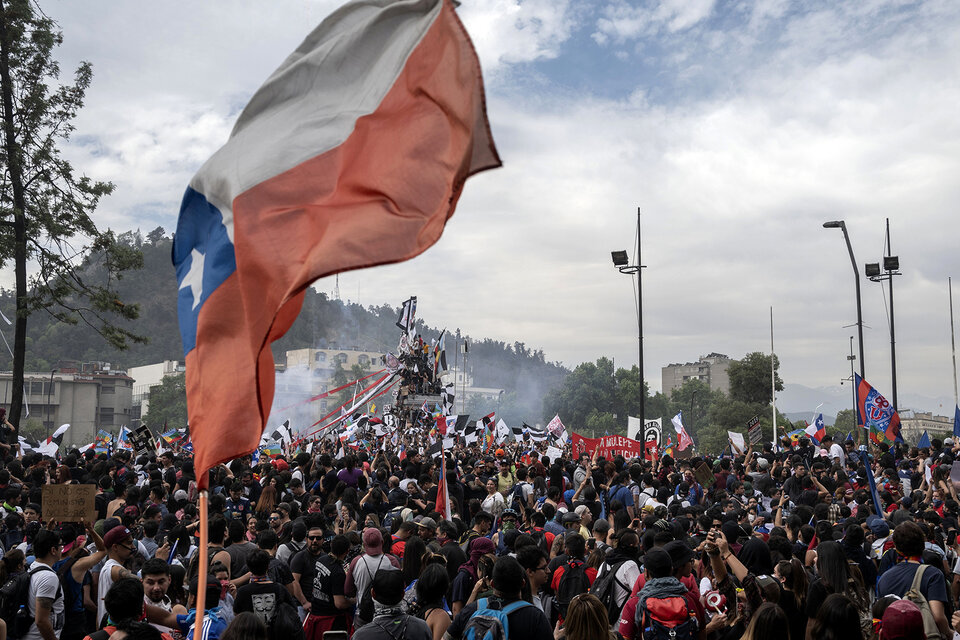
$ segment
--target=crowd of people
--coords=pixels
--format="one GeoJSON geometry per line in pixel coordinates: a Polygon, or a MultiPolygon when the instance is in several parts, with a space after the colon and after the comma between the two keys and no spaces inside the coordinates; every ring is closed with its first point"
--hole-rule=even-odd
{"type": "Polygon", "coordinates": [[[3,555],[0,570],[0,640],[193,639],[198,590],[206,594],[202,640],[333,640],[469,640],[519,638],[526,640],[696,639],[703,640],[907,639],[960,637],[960,501],[949,470],[960,453],[960,442],[934,440],[930,448],[879,445],[862,458],[853,442],[834,442],[829,436],[815,446],[805,439],[719,457],[688,451],[684,459],[606,459],[597,451],[548,459],[545,442],[507,442],[487,450],[460,444],[445,452],[445,464],[408,438],[394,446],[388,436],[368,451],[317,441],[305,452],[233,460],[210,471],[206,583],[199,581],[197,480],[189,453],[165,451],[160,456],[68,450],[58,458],[9,450],[0,473],[3,555]],[[67,523],[44,519],[41,487],[54,483],[96,484],[96,522],[67,523]],[[449,496],[450,518],[438,509],[438,492],[449,496]]]}

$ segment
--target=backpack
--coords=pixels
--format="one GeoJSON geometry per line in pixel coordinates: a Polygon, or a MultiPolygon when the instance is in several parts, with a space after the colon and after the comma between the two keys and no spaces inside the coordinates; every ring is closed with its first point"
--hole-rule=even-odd
{"type": "Polygon", "coordinates": [[[486,598],[480,598],[477,603],[477,609],[467,622],[461,636],[463,640],[510,640],[508,615],[526,606],[533,606],[532,604],[523,600],[518,600],[504,607],[501,602],[492,602],[486,598]]]}
{"type": "MultiPolygon", "coordinates": [[[[185,583],[187,584],[199,575],[199,553],[195,553],[190,562],[186,575],[186,579],[185,583]]],[[[213,557],[224,550],[223,546],[208,551],[207,558],[207,565],[208,569],[213,563],[213,557]]]]}
{"type": "Polygon", "coordinates": [[[362,620],[369,622],[373,620],[375,612],[371,590],[375,574],[380,568],[385,556],[381,556],[376,571],[371,572],[365,560],[361,557],[358,563],[363,565],[368,574],[369,578],[358,601],[357,610],[357,617],[362,620]]]}
{"type": "MultiPolygon", "coordinates": [[[[34,617],[30,615],[28,604],[29,590],[32,578],[37,573],[41,571],[49,571],[55,573],[52,569],[46,566],[37,566],[29,571],[21,573],[9,579],[0,589],[0,614],[7,626],[7,638],[14,640],[24,637],[29,631],[34,622],[34,617]]],[[[58,585],[56,598],[60,598],[62,593],[62,587],[58,585]]]]}
{"type": "Polygon", "coordinates": [[[559,582],[556,594],[556,599],[559,611],[561,616],[566,616],[567,608],[574,597],[580,594],[589,592],[591,585],[587,575],[585,562],[580,560],[570,560],[564,566],[564,571],[559,582]]]}
{"type": "Polygon", "coordinates": [[[646,598],[642,606],[638,606],[636,612],[636,628],[642,640],[692,640],[698,636],[698,624],[696,616],[690,609],[685,598],[681,596],[668,596],[662,598],[650,597],[646,598]]]}
{"type": "Polygon", "coordinates": [[[520,482],[515,485],[512,491],[511,508],[519,513],[524,513],[528,508],[528,504],[524,497],[524,486],[530,486],[530,483],[526,482],[520,482]]]}
{"type": "Polygon", "coordinates": [[[631,588],[618,580],[615,575],[623,565],[631,560],[624,560],[612,565],[605,563],[590,589],[590,593],[596,596],[606,607],[608,614],[608,620],[612,627],[619,618],[623,605],[630,594],[631,588]],[[622,602],[615,602],[616,588],[617,584],[626,591],[627,598],[622,602]]]}
{"type": "Polygon", "coordinates": [[[927,600],[920,591],[923,573],[927,566],[922,564],[918,567],[909,590],[905,593],[904,598],[912,602],[917,605],[921,612],[923,621],[924,637],[928,640],[936,640],[940,637],[940,633],[927,600]]]}
{"type": "Polygon", "coordinates": [[[401,507],[397,507],[385,514],[382,522],[382,526],[389,531],[392,529],[392,524],[395,518],[399,517],[404,507],[400,506],[401,507]]]}

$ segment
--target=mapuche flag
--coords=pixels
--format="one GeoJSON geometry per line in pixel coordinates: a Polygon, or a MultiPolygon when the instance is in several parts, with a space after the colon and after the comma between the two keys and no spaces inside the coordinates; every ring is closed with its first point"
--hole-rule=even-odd
{"type": "Polygon", "coordinates": [[[207,484],[207,471],[216,464],[252,452],[258,444],[274,397],[274,363],[269,345],[286,333],[299,313],[305,289],[318,278],[349,270],[403,261],[422,253],[439,239],[469,175],[501,165],[487,122],[482,78],[476,53],[450,0],[364,0],[346,4],[324,20],[263,84],[241,113],[228,141],[196,172],[183,198],[172,253],[178,280],[178,315],[185,356],[189,421],[196,450],[195,469],[201,488],[207,484]]]}

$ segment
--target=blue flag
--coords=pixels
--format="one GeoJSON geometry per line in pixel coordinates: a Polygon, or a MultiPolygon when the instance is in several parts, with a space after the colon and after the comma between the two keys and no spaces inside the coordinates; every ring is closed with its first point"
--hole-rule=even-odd
{"type": "Polygon", "coordinates": [[[873,504],[877,515],[882,516],[884,512],[883,512],[879,498],[873,473],[866,449],[865,445],[859,452],[862,462],[866,470],[867,477],[873,504]]]}
{"type": "Polygon", "coordinates": [[[927,431],[925,430],[922,435],[917,444],[917,448],[931,448],[931,443],[927,431]]]}
{"type": "Polygon", "coordinates": [[[960,405],[957,405],[955,411],[955,415],[953,429],[953,435],[956,437],[960,437],[960,405]]]}

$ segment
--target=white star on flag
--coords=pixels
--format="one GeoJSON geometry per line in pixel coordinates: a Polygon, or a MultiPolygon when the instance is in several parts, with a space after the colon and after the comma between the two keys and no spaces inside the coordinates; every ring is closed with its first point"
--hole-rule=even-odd
{"type": "Polygon", "coordinates": [[[202,293],[202,281],[205,255],[193,247],[191,254],[191,264],[187,273],[184,277],[180,285],[179,289],[190,287],[193,300],[192,309],[196,309],[199,304],[202,293]]]}

